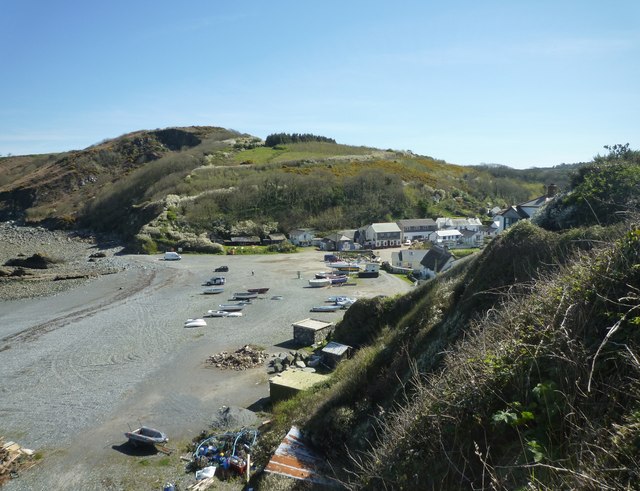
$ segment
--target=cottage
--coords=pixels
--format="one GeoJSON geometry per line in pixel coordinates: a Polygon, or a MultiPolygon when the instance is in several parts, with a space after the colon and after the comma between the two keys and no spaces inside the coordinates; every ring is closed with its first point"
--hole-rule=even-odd
{"type": "Polygon", "coordinates": [[[225,241],[225,245],[237,246],[241,246],[260,245],[261,243],[260,237],[256,236],[239,236],[235,237],[231,237],[231,240],[225,241]]]}
{"type": "Polygon", "coordinates": [[[499,232],[504,231],[520,220],[529,219],[535,215],[541,208],[557,194],[559,188],[554,184],[550,184],[547,188],[547,194],[522,203],[508,207],[494,216],[494,223],[499,232]]]}
{"type": "Polygon", "coordinates": [[[307,318],[300,321],[293,323],[293,337],[295,343],[301,346],[310,346],[320,342],[327,338],[334,331],[334,323],[315,319],[307,318]]]}
{"type": "Polygon", "coordinates": [[[442,217],[436,219],[437,230],[447,230],[449,229],[464,230],[462,229],[478,231],[482,224],[481,220],[477,218],[451,217],[442,217]]]}
{"type": "Polygon", "coordinates": [[[284,234],[278,233],[276,234],[269,234],[263,241],[264,244],[278,244],[282,243],[287,240],[286,236],[284,234]]]}
{"type": "Polygon", "coordinates": [[[342,251],[353,250],[355,247],[352,236],[351,238],[343,232],[337,232],[322,238],[321,245],[322,250],[331,251],[342,251]]]}
{"type": "Polygon", "coordinates": [[[411,271],[420,269],[420,263],[428,251],[429,250],[424,249],[411,250],[401,250],[396,252],[392,252],[391,257],[391,264],[392,268],[403,268],[411,271]]]}
{"type": "Polygon", "coordinates": [[[289,241],[296,246],[303,247],[307,247],[312,245],[315,238],[314,230],[310,229],[305,228],[293,230],[289,234],[289,241]]]}
{"type": "Polygon", "coordinates": [[[430,278],[434,277],[438,274],[447,270],[452,266],[454,259],[453,257],[446,248],[434,245],[427,253],[421,262],[422,269],[421,270],[421,275],[426,278],[430,278]]]}
{"type": "Polygon", "coordinates": [[[456,229],[449,229],[445,230],[440,230],[433,232],[429,235],[429,241],[437,245],[445,245],[449,247],[455,247],[462,235],[460,231],[456,229]]]}

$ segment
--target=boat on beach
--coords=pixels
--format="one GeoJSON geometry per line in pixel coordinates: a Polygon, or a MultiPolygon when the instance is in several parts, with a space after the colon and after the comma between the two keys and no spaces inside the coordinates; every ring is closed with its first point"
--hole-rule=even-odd
{"type": "Polygon", "coordinates": [[[246,304],[244,303],[237,303],[235,304],[221,304],[219,305],[219,309],[224,311],[231,312],[235,312],[240,311],[244,308],[246,304]]]}
{"type": "Polygon", "coordinates": [[[201,318],[196,318],[192,319],[187,319],[187,320],[184,325],[185,328],[200,327],[206,327],[207,325],[205,320],[201,318]]]}
{"type": "Polygon", "coordinates": [[[308,282],[310,287],[316,288],[329,286],[331,284],[331,280],[327,278],[315,278],[313,279],[309,279],[308,282]]]}
{"type": "Polygon", "coordinates": [[[252,292],[249,291],[245,292],[241,292],[235,293],[233,294],[233,298],[238,300],[245,299],[253,299],[257,298],[258,294],[257,292],[252,292]]]}
{"type": "Polygon", "coordinates": [[[335,305],[325,305],[312,307],[310,310],[312,312],[334,312],[342,308],[342,306],[337,304],[333,304],[335,305]]]}
{"type": "Polygon", "coordinates": [[[205,288],[203,292],[203,294],[219,294],[225,291],[223,287],[211,287],[209,288],[205,288]]]}
{"type": "Polygon", "coordinates": [[[125,436],[129,439],[127,440],[134,445],[141,444],[151,445],[167,443],[168,439],[166,434],[153,428],[142,426],[134,431],[125,432],[125,436]]]}
{"type": "Polygon", "coordinates": [[[247,289],[247,292],[252,293],[261,294],[265,294],[269,289],[268,287],[264,287],[262,288],[251,288],[247,289]]]}
{"type": "Polygon", "coordinates": [[[208,310],[205,316],[210,317],[225,317],[229,315],[229,312],[224,310],[208,310]]]}

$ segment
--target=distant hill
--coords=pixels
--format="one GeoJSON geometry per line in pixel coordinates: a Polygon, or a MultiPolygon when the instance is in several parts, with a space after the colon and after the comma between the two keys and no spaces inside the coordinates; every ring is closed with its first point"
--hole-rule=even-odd
{"type": "MultiPolygon", "coordinates": [[[[549,178],[560,184],[567,182],[570,169],[520,171],[502,167],[465,167],[408,152],[336,144],[331,138],[295,134],[292,143],[265,146],[261,138],[218,127],[185,127],[133,132],[92,146],[83,150],[55,154],[0,157],[0,220],[12,219],[59,228],[82,228],[117,234],[129,241],[142,234],[146,246],[171,244],[176,237],[186,233],[220,240],[239,230],[259,235],[305,226],[324,231],[356,227],[369,222],[444,215],[484,216],[488,208],[506,206],[542,194],[549,178]]],[[[287,141],[287,135],[277,134],[277,141],[287,141]]]]}

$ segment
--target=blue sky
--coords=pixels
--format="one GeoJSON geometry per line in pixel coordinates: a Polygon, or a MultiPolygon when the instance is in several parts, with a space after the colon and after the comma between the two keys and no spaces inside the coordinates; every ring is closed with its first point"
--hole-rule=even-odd
{"type": "Polygon", "coordinates": [[[627,143],[640,150],[640,1],[578,1],[477,1],[321,1],[115,0],[100,2],[81,0],[0,0],[0,155],[54,152],[81,148],[134,130],[196,125],[222,126],[264,138],[272,132],[307,132],[334,138],[341,143],[407,150],[459,164],[500,163],[521,168],[592,160],[608,144],[627,143]]]}

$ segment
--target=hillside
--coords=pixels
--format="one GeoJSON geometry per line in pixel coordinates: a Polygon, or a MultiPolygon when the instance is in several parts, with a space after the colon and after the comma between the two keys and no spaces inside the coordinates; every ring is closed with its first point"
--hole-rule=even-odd
{"type": "Polygon", "coordinates": [[[14,219],[60,228],[81,228],[116,234],[151,251],[160,244],[168,246],[187,236],[219,241],[238,231],[260,235],[305,226],[324,231],[357,227],[369,222],[444,215],[484,216],[488,208],[516,203],[541,194],[551,175],[560,184],[568,180],[569,169],[516,171],[498,167],[464,167],[409,152],[350,146],[324,141],[307,141],[267,146],[258,138],[217,127],[189,127],[134,132],[78,151],[55,154],[0,158],[0,220],[14,219]]]}
{"type": "MultiPolygon", "coordinates": [[[[337,328],[334,339],[358,348],[354,357],[340,365],[331,381],[274,408],[274,427],[261,441],[267,456],[293,423],[304,430],[311,442],[329,458],[331,471],[351,489],[638,489],[640,462],[640,261],[640,210],[637,206],[637,190],[640,183],[640,152],[629,151],[597,158],[574,177],[569,191],[557,198],[540,221],[547,229],[522,221],[495,240],[478,256],[473,256],[445,274],[402,297],[372,299],[352,305],[337,328]],[[611,194],[610,184],[623,175],[627,184],[611,194]]],[[[286,484],[272,475],[263,475],[258,489],[287,489],[286,484]]]]}

